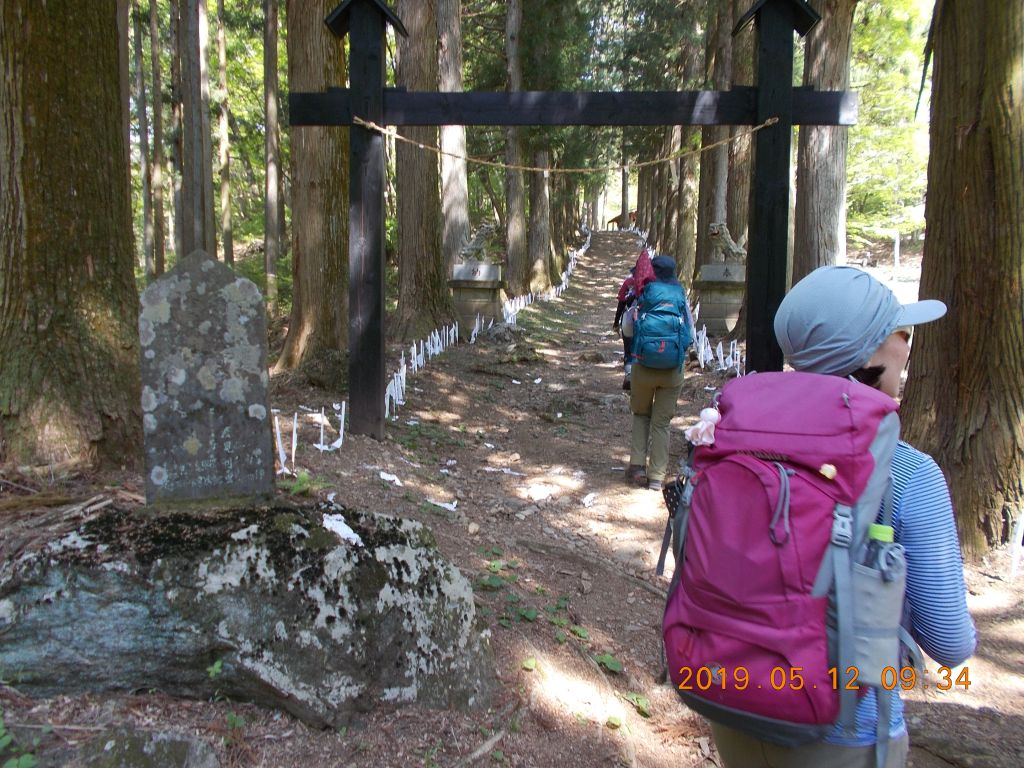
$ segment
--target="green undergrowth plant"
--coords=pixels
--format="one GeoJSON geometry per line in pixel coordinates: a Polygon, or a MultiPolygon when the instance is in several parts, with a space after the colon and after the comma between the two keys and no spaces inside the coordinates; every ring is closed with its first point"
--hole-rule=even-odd
{"type": "Polygon", "coordinates": [[[327,487],[327,484],[317,478],[304,470],[300,470],[294,478],[283,480],[278,483],[279,487],[290,495],[295,496],[309,496],[313,494],[317,491],[327,487]]]}
{"type": "Polygon", "coordinates": [[[32,752],[38,747],[39,739],[35,739],[31,748],[25,749],[15,741],[13,735],[7,728],[4,718],[0,716],[0,759],[2,768],[33,768],[39,764],[32,752]]]}

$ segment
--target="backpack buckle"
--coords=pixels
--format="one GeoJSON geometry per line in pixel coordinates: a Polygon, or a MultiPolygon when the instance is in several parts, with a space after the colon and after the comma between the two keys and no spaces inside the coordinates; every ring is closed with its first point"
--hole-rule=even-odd
{"type": "Polygon", "coordinates": [[[853,543],[853,521],[851,508],[841,505],[836,505],[833,514],[834,518],[831,535],[831,543],[837,546],[847,548],[853,543]]]}

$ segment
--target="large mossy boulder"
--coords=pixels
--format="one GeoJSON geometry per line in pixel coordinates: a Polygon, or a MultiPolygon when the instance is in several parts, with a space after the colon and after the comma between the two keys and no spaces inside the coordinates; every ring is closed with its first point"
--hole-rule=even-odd
{"type": "Polygon", "coordinates": [[[219,695],[285,709],[309,724],[337,726],[379,702],[418,702],[442,707],[473,705],[486,697],[495,677],[476,625],[471,584],[439,554],[429,531],[413,521],[355,512],[330,504],[302,507],[277,503],[273,506],[225,509],[124,510],[111,507],[40,545],[25,548],[0,564],[0,665],[25,694],[41,696],[91,691],[156,689],[176,695],[203,699],[219,695]],[[362,542],[354,545],[335,532],[342,517],[362,542]]]}

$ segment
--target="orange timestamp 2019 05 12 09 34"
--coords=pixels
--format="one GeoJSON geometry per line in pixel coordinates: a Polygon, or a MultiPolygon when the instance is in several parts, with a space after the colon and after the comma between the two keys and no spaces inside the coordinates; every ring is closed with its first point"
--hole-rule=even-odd
{"type": "MultiPolygon", "coordinates": [[[[787,689],[800,690],[806,687],[802,667],[790,667],[776,666],[771,669],[768,679],[759,683],[752,680],[748,668],[739,665],[730,671],[718,665],[696,667],[681,667],[678,674],[682,678],[677,689],[705,691],[715,688],[742,691],[752,686],[780,691],[787,689]]],[[[923,675],[913,666],[896,667],[888,666],[882,670],[880,685],[884,690],[911,690],[920,685],[946,692],[958,686],[967,692],[971,684],[968,666],[956,669],[940,665],[936,671],[937,679],[926,683],[923,675]]],[[[834,689],[860,690],[860,670],[854,666],[849,666],[844,674],[834,666],[827,670],[829,681],[821,687],[834,689]]]]}

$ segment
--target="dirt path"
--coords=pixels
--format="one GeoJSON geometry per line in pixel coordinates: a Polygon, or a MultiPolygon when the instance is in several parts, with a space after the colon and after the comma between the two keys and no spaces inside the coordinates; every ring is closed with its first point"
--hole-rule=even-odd
{"type": "MultiPolygon", "coordinates": [[[[517,332],[450,349],[410,379],[408,400],[382,443],[350,436],[339,454],[324,455],[300,447],[299,465],[310,470],[322,492],[334,491],[345,505],[421,519],[434,530],[440,549],[474,582],[481,622],[488,628],[500,690],[489,710],[455,714],[414,707],[370,713],[339,732],[315,732],[281,715],[232,702],[182,702],[158,695],[65,698],[30,703],[7,694],[8,720],[88,727],[115,723],[188,729],[216,742],[223,765],[247,766],[440,766],[493,765],[553,767],[634,766],[669,768],[718,765],[705,723],[682,707],[670,686],[658,685],[663,581],[653,575],[666,514],[659,494],[624,485],[630,423],[627,395],[621,389],[621,345],[611,328],[617,288],[639,249],[635,238],[625,233],[596,233],[565,294],[559,300],[538,303],[520,313],[517,332]],[[380,480],[381,470],[400,477],[401,487],[380,480]],[[450,512],[431,501],[458,505],[450,512]]],[[[912,695],[908,708],[915,768],[1024,766],[1024,641],[1023,577],[1009,585],[1004,551],[967,573],[983,645],[969,665],[970,689],[912,695]]],[[[673,426],[672,456],[682,452],[681,428],[693,421],[723,377],[699,370],[689,373],[673,426]]],[[[341,396],[275,379],[273,404],[289,414],[301,405],[317,410],[341,396]]],[[[89,731],[58,731],[43,743],[66,757],[69,743],[88,739],[89,731]]],[[[315,443],[320,428],[304,424],[300,445],[315,443]]]]}
{"type": "MultiPolygon", "coordinates": [[[[627,394],[621,391],[621,345],[611,328],[617,287],[637,255],[638,241],[626,233],[596,233],[565,294],[556,301],[539,303],[520,314],[515,337],[455,348],[434,362],[414,381],[411,396],[384,449],[371,444],[379,459],[367,463],[399,475],[406,485],[365,496],[364,504],[377,510],[419,517],[434,528],[443,551],[480,585],[491,575],[515,577],[496,589],[478,588],[480,613],[491,626],[497,669],[509,695],[520,697],[518,725],[497,744],[507,764],[527,766],[639,765],[653,767],[715,765],[704,723],[679,705],[673,690],[656,682],[661,667],[659,637],[664,581],[653,576],[666,514],[659,494],[624,485],[630,423],[627,394]],[[607,653],[623,664],[622,673],[610,674],[592,660],[607,653]],[[644,719],[623,696],[645,696],[652,717],[644,719]],[[424,503],[424,499],[459,503],[454,515],[424,503]],[[535,671],[522,670],[523,661],[537,659],[535,671]],[[609,728],[609,717],[620,719],[622,727],[609,728]],[[516,567],[489,571],[511,561],[516,567]]],[[[911,766],[1024,766],[1022,608],[1023,578],[1013,588],[1005,582],[1005,553],[996,553],[990,561],[967,572],[982,639],[981,651],[968,664],[971,688],[911,694],[908,708],[914,746],[911,766]]],[[[724,378],[713,371],[690,371],[673,425],[672,458],[683,452],[681,428],[693,422],[724,378]]],[[[449,766],[464,751],[443,740],[436,764],[449,766]]],[[[347,471],[354,481],[347,495],[365,490],[365,469],[347,471]]]]}

